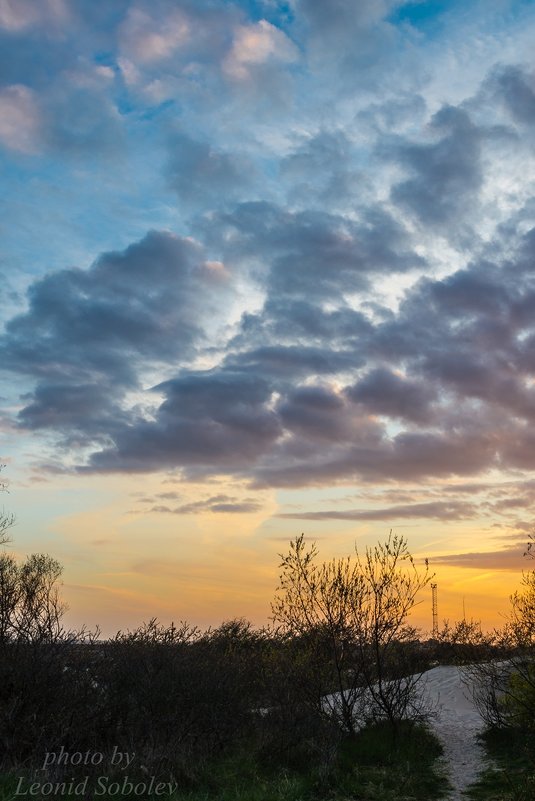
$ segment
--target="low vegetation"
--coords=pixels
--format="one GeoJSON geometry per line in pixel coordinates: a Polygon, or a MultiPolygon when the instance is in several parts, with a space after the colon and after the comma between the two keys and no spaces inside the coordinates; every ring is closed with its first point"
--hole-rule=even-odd
{"type": "MultiPolygon", "coordinates": [[[[403,539],[392,537],[360,558],[319,563],[316,550],[298,537],[282,560],[279,589],[273,605],[273,626],[257,631],[246,620],[234,620],[203,632],[185,623],[165,627],[154,620],[104,641],[94,632],[71,632],[62,627],[64,609],[59,593],[61,566],[51,557],[35,554],[20,562],[7,552],[0,554],[0,792],[7,799],[26,794],[30,797],[154,795],[154,782],[162,783],[162,794],[184,801],[207,799],[261,801],[331,799],[437,799],[447,785],[435,765],[441,746],[424,726],[425,714],[416,697],[415,633],[407,624],[407,615],[430,577],[417,571],[403,539]]],[[[4,516],[0,531],[4,538],[12,520],[4,516]]]]}
{"type": "MultiPolygon", "coordinates": [[[[63,623],[64,608],[59,593],[61,566],[49,556],[33,554],[20,562],[5,551],[0,560],[0,798],[65,796],[95,798],[99,786],[101,798],[162,796],[182,801],[358,801],[436,800],[447,795],[448,783],[440,763],[441,746],[427,725],[429,711],[422,703],[417,684],[425,670],[439,663],[460,663],[480,689],[475,699],[488,726],[483,742],[494,762],[470,790],[472,800],[524,801],[533,798],[535,769],[535,571],[526,573],[521,590],[513,596],[511,619],[503,631],[485,635],[475,622],[446,625],[437,639],[421,642],[407,619],[420,591],[432,577],[414,564],[403,538],[393,537],[351,558],[322,562],[314,545],[307,545],[301,535],[281,558],[279,586],[273,602],[273,625],[259,630],[240,618],[204,632],[185,623],[163,627],[156,619],[103,641],[97,632],[65,630],[63,623]],[[126,781],[142,790],[122,792],[119,785],[98,785],[103,776],[106,782],[126,781]],[[155,781],[165,789],[155,794],[155,781]]],[[[5,542],[12,519],[5,515],[0,520],[0,536],[5,542]]]]}
{"type": "MultiPolygon", "coordinates": [[[[470,788],[469,797],[477,801],[531,801],[535,798],[535,569],[524,573],[521,588],[512,596],[510,619],[502,630],[478,639],[485,641],[487,652],[493,657],[474,661],[466,670],[479,689],[474,698],[487,725],[482,740],[490,762],[476,784],[470,788]]],[[[532,537],[525,555],[535,557],[532,537]]]]}
{"type": "Polygon", "coordinates": [[[177,794],[177,801],[268,801],[346,801],[353,798],[371,801],[424,801],[441,798],[447,790],[448,785],[441,770],[437,766],[437,758],[441,753],[440,745],[424,726],[401,724],[399,739],[393,740],[388,725],[377,724],[366,728],[354,738],[343,738],[329,767],[304,765],[300,768],[261,763],[250,756],[235,757],[220,764],[192,791],[177,794]]]}
{"type": "Polygon", "coordinates": [[[482,739],[489,761],[476,784],[469,788],[467,797],[473,801],[532,801],[535,797],[535,766],[534,751],[535,743],[532,736],[524,729],[505,727],[492,727],[487,729],[482,739]]]}

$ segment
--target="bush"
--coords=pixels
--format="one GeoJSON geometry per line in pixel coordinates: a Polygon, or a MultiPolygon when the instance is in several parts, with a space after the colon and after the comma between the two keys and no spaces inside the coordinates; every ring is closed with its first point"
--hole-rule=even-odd
{"type": "Polygon", "coordinates": [[[309,669],[301,672],[303,694],[308,696],[307,702],[313,709],[336,721],[343,731],[354,735],[366,722],[387,719],[394,729],[402,719],[423,719],[425,711],[419,702],[416,687],[419,677],[413,657],[419,653],[414,646],[416,631],[407,625],[408,615],[416,603],[416,595],[431,579],[427,569],[421,574],[415,566],[404,539],[390,535],[386,542],[366,550],[364,555],[318,563],[316,545],[307,548],[302,534],[291,545],[289,555],[282,556],[279,593],[272,607],[274,620],[288,636],[296,638],[304,648],[309,669]]]}

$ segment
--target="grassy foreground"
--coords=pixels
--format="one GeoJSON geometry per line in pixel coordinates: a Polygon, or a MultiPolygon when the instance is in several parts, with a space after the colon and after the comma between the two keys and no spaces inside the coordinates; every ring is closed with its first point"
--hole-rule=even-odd
{"type": "MultiPolygon", "coordinates": [[[[448,784],[436,760],[442,753],[441,745],[433,734],[422,725],[402,724],[395,740],[387,726],[380,725],[368,728],[353,739],[341,742],[329,768],[306,765],[282,768],[271,764],[261,764],[257,757],[245,754],[230,756],[220,762],[211,764],[194,787],[178,789],[169,801],[436,801],[446,794],[448,784]]],[[[4,774],[0,779],[0,801],[15,801],[16,778],[4,774]]],[[[115,795],[114,800],[127,798],[115,795]]],[[[62,799],[71,797],[62,795],[62,799]]]]}
{"type": "Polygon", "coordinates": [[[533,732],[508,728],[487,730],[481,738],[488,756],[494,764],[486,768],[477,782],[468,789],[467,796],[472,801],[533,801],[535,797],[535,737],[533,732]]]}

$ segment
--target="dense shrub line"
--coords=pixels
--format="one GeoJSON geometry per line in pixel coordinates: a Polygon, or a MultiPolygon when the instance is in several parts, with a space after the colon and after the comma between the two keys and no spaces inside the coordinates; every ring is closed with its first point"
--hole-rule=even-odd
{"type": "MultiPolygon", "coordinates": [[[[321,638],[312,637],[312,642],[271,630],[255,630],[244,620],[231,621],[205,633],[186,625],[164,627],[154,620],[134,631],[119,634],[104,642],[87,633],[61,632],[52,640],[21,641],[15,640],[0,642],[0,769],[5,772],[22,766],[31,772],[42,769],[46,752],[101,752],[110,755],[113,749],[136,754],[135,769],[143,774],[173,775],[184,787],[195,782],[210,761],[243,749],[255,752],[261,763],[299,768],[311,761],[328,765],[342,738],[342,730],[318,701],[333,685],[328,653],[321,649],[313,653],[321,638]]],[[[53,764],[46,769],[56,781],[73,767],[53,764]]]]}
{"type": "Polygon", "coordinates": [[[463,622],[443,628],[438,639],[422,642],[407,622],[418,593],[432,577],[415,566],[403,538],[393,537],[356,557],[319,563],[315,546],[308,546],[301,535],[282,559],[279,585],[273,606],[273,625],[259,630],[241,618],[204,632],[186,623],[165,626],[154,620],[104,641],[97,632],[69,632],[62,625],[64,609],[58,590],[62,567],[51,557],[35,554],[20,563],[7,553],[0,554],[0,771],[6,774],[23,771],[26,776],[54,782],[74,781],[76,775],[102,773],[101,762],[81,764],[45,758],[48,753],[100,753],[110,775],[111,755],[117,751],[133,755],[129,779],[170,778],[185,792],[208,785],[222,765],[251,763],[261,770],[292,771],[326,782],[335,775],[340,783],[340,767],[349,742],[358,765],[365,727],[385,727],[394,745],[410,728],[422,739],[418,726],[429,714],[418,690],[419,677],[434,663],[464,663],[479,690],[476,700],[489,725],[521,729],[533,737],[535,713],[535,573],[525,575],[523,592],[514,595],[512,619],[503,631],[484,635],[478,624],[463,622]]]}
{"type": "MultiPolygon", "coordinates": [[[[242,750],[255,754],[260,764],[298,767],[312,763],[329,769],[342,739],[355,736],[366,724],[386,721],[394,734],[401,722],[426,718],[416,690],[420,670],[424,668],[414,630],[406,624],[417,593],[430,579],[418,571],[402,538],[392,537],[360,556],[320,564],[315,546],[306,546],[302,535],[291,544],[289,555],[282,557],[279,589],[273,607],[273,626],[257,631],[245,620],[235,620],[204,632],[185,623],[165,627],[154,620],[131,632],[119,632],[114,638],[101,642],[97,633],[65,631],[62,625],[63,607],[57,590],[62,567],[49,556],[33,555],[20,564],[9,553],[0,554],[0,770],[23,766],[29,771],[42,771],[45,753],[60,751],[111,753],[113,749],[136,754],[135,769],[143,775],[171,775],[184,786],[194,783],[210,763],[242,750]]],[[[52,761],[45,766],[52,779],[61,779],[68,766],[52,761]]]]}

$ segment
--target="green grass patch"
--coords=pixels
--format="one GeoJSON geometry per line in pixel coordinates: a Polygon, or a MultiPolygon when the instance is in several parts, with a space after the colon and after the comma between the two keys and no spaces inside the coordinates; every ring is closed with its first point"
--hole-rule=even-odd
{"type": "Polygon", "coordinates": [[[486,768],[477,782],[466,791],[467,798],[473,801],[533,801],[535,797],[535,732],[517,729],[504,728],[487,730],[480,738],[488,756],[495,764],[486,768]]]}
{"type": "Polygon", "coordinates": [[[436,801],[446,795],[449,785],[437,763],[442,750],[436,738],[424,726],[401,726],[395,739],[388,726],[377,726],[367,729],[354,738],[342,742],[330,767],[310,765],[306,771],[263,769],[250,757],[235,758],[222,763],[212,772],[208,786],[188,793],[178,793],[173,801],[436,801]]]}
{"type": "Polygon", "coordinates": [[[391,729],[386,724],[368,728],[351,741],[346,741],[341,748],[337,773],[337,789],[341,793],[333,798],[355,798],[373,801],[394,801],[438,799],[446,795],[449,785],[437,762],[442,753],[442,748],[436,737],[426,728],[420,725],[406,724],[401,726],[394,736],[391,729]]]}
{"type": "Polygon", "coordinates": [[[0,775],[0,801],[10,801],[14,798],[17,800],[16,792],[18,784],[18,776],[10,775],[0,775]]]}

